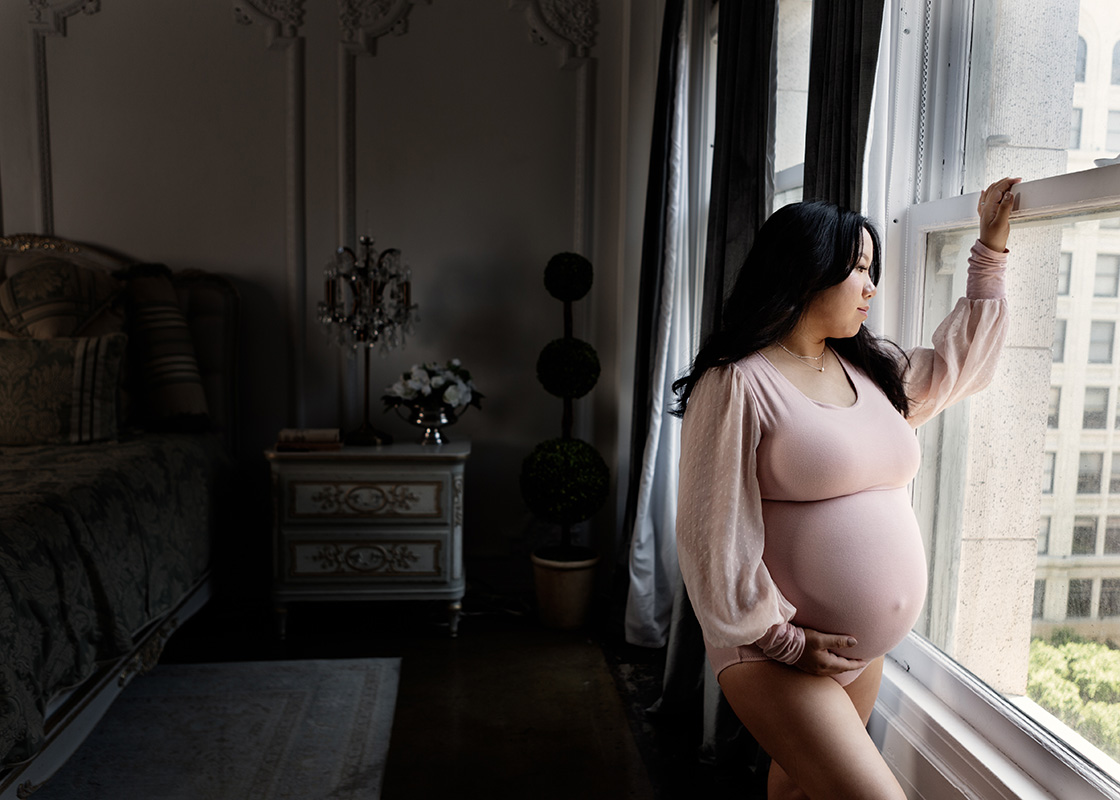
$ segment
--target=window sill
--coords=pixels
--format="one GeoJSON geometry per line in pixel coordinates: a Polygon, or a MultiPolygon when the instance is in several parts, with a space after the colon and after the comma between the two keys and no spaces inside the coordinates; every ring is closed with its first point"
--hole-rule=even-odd
{"type": "Polygon", "coordinates": [[[1093,800],[1119,797],[1120,785],[1097,766],[1081,760],[1075,751],[920,637],[912,634],[887,656],[881,692],[869,729],[891,767],[897,772],[910,797],[932,800],[961,797],[997,800],[1059,798],[1063,800],[1093,800]]]}

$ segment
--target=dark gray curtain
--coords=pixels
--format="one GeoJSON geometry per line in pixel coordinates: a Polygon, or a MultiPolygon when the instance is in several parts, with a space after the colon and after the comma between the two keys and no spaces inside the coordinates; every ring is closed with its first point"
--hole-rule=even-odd
{"type": "Polygon", "coordinates": [[[716,120],[704,284],[702,338],[719,325],[726,294],[754,240],[755,233],[767,217],[773,192],[774,176],[771,144],[774,134],[774,107],[776,68],[776,0],[757,0],[753,2],[723,2],[719,4],[716,91],[716,120]]]}
{"type": "MultiPolygon", "coordinates": [[[[745,2],[727,0],[719,4],[714,151],[704,279],[702,338],[718,326],[726,294],[768,211],[773,191],[773,163],[770,151],[774,128],[776,0],[745,2]]],[[[733,760],[749,766],[758,750],[723,698],[707,664],[701,632],[683,583],[679,581],[673,611],[662,696],[651,710],[654,717],[683,719],[700,726],[699,758],[714,764],[733,760]]]]}
{"type": "Polygon", "coordinates": [[[646,203],[644,219],[637,320],[637,337],[631,430],[629,479],[623,531],[630,533],[634,526],[646,441],[649,434],[649,414],[654,365],[655,319],[661,304],[667,216],[669,166],[671,157],[671,128],[674,116],[672,107],[677,79],[680,34],[685,0],[667,0],[661,36],[646,203]]]}
{"type": "Polygon", "coordinates": [[[812,44],[809,75],[803,196],[807,199],[824,199],[854,210],[860,209],[865,146],[871,109],[872,94],[883,14],[883,0],[831,0],[813,3],[812,44]]]}

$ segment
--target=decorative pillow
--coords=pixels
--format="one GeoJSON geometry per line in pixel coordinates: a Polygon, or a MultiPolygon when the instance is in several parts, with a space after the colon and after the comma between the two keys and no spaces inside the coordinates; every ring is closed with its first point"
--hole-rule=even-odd
{"type": "Polygon", "coordinates": [[[118,376],[127,346],[127,335],[116,333],[104,337],[40,339],[0,339],[0,445],[60,444],[89,442],[116,438],[118,429],[118,376]]]}
{"type": "Polygon", "coordinates": [[[124,273],[129,303],[130,357],[133,372],[137,377],[133,387],[141,424],[153,429],[189,431],[205,430],[209,427],[208,407],[189,328],[178,302],[170,271],[163,264],[136,264],[124,273]]]}
{"type": "Polygon", "coordinates": [[[59,257],[47,257],[35,262],[34,266],[11,275],[0,286],[0,337],[27,337],[44,339],[58,337],[97,336],[123,331],[124,321],[119,302],[124,286],[105,271],[87,268],[59,257]]]}

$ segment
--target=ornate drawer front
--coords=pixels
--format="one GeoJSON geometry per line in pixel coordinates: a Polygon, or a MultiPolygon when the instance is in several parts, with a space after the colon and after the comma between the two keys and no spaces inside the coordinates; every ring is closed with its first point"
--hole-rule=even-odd
{"type": "Polygon", "coordinates": [[[447,481],[440,476],[363,480],[359,478],[335,479],[315,476],[306,478],[292,477],[286,483],[285,517],[291,521],[368,521],[374,519],[388,519],[398,522],[412,521],[428,524],[446,522],[449,517],[447,481]]]}
{"type": "Polygon", "coordinates": [[[403,579],[410,581],[444,581],[447,576],[447,542],[437,534],[430,538],[411,538],[368,540],[332,540],[287,538],[286,580],[341,581],[354,581],[403,579]]]}

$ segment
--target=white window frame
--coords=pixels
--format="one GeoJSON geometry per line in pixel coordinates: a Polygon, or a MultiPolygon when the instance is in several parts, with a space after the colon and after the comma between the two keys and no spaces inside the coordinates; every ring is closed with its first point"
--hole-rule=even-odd
{"type": "MultiPolygon", "coordinates": [[[[950,797],[1001,798],[1053,798],[1061,800],[1084,800],[1120,797],[1120,782],[1083,758],[1079,753],[919,635],[912,633],[887,656],[881,693],[870,726],[873,736],[912,797],[934,800],[950,797]]],[[[978,193],[913,205],[906,211],[904,274],[909,276],[902,293],[900,343],[908,347],[918,343],[922,332],[928,237],[935,233],[975,226],[978,193]]],[[[1021,183],[1012,223],[1063,217],[1078,213],[1120,208],[1120,164],[1021,183]]],[[[1026,700],[1022,701],[1037,715],[1041,710],[1026,700]]]]}

